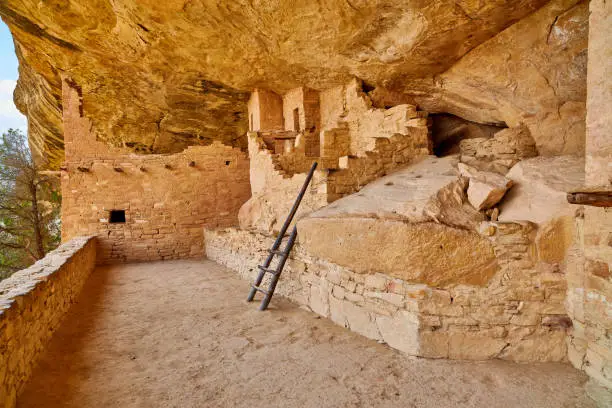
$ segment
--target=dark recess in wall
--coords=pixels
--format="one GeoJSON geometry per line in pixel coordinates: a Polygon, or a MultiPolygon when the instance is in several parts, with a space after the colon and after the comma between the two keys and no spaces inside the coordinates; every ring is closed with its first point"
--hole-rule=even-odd
{"type": "Polygon", "coordinates": [[[124,223],[126,222],[125,211],[126,210],[111,210],[109,216],[109,223],[124,223]]]}
{"type": "Polygon", "coordinates": [[[481,124],[463,119],[463,118],[446,113],[438,113],[436,114],[430,114],[432,139],[434,147],[434,154],[439,157],[447,156],[453,154],[460,153],[459,144],[463,139],[482,138],[491,138],[496,133],[508,127],[506,126],[501,126],[481,124]]]}

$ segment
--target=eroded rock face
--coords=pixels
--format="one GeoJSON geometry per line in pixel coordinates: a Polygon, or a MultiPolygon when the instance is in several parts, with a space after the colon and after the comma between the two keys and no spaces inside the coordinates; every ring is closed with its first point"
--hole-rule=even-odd
{"type": "Polygon", "coordinates": [[[431,286],[438,287],[453,284],[485,285],[498,268],[491,244],[477,234],[431,222],[415,224],[399,221],[364,218],[350,218],[320,219],[314,218],[305,218],[299,222],[300,242],[312,255],[350,268],[359,273],[372,273],[378,271],[410,282],[425,283],[431,286]]]}
{"type": "Polygon", "coordinates": [[[213,139],[237,146],[245,147],[247,92],[258,86],[281,93],[301,85],[322,91],[356,76],[373,86],[384,87],[410,97],[419,96],[419,103],[433,111],[446,111],[483,123],[526,122],[543,152],[573,152],[581,149],[575,138],[583,119],[586,2],[557,0],[534,14],[547,0],[480,2],[441,0],[414,3],[397,0],[304,2],[300,4],[265,0],[254,3],[169,0],[165,2],[127,0],[120,2],[93,0],[38,2],[31,0],[7,0],[0,5],[0,14],[14,35],[22,74],[16,94],[20,109],[30,117],[30,135],[37,151],[50,157],[52,168],[62,160],[62,132],[59,107],[60,77],[66,74],[82,87],[84,115],[91,119],[99,139],[143,153],[175,152],[193,144],[209,144],[213,139]]]}
{"type": "MultiPolygon", "coordinates": [[[[584,153],[587,45],[588,29],[588,1],[553,0],[536,12],[471,51],[449,69],[429,82],[419,81],[403,85],[422,109],[432,112],[448,112],[476,122],[505,123],[512,128],[525,123],[535,140],[539,153],[543,155],[580,154],[584,153]]],[[[393,87],[397,88],[402,85],[396,82],[393,87]]]]}
{"type": "Polygon", "coordinates": [[[462,163],[458,163],[458,167],[462,175],[469,178],[469,185],[467,191],[468,200],[476,210],[485,210],[491,208],[497,204],[512,185],[512,180],[495,173],[479,171],[462,163]]]}
{"type": "Polygon", "coordinates": [[[425,283],[437,287],[459,284],[485,285],[498,269],[492,243],[475,231],[477,224],[485,218],[469,204],[466,196],[467,178],[460,177],[454,167],[455,157],[439,158],[430,156],[390,175],[370,183],[358,193],[343,198],[301,219],[298,224],[300,244],[314,256],[349,268],[357,273],[370,274],[379,272],[411,282],[425,283]]]}
{"type": "Polygon", "coordinates": [[[573,216],[576,208],[567,202],[566,193],[571,190],[581,187],[584,183],[584,159],[571,156],[550,157],[538,157],[522,161],[517,164],[508,172],[507,177],[515,182],[514,186],[506,196],[500,207],[501,212],[499,221],[528,221],[538,224],[542,224],[554,218],[564,216],[573,216]]]}

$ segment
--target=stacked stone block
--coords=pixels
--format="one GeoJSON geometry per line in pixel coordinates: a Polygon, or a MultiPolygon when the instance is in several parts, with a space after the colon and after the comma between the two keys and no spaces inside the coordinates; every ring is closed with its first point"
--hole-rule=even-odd
{"type": "Polygon", "coordinates": [[[493,171],[502,174],[506,174],[510,168],[520,161],[529,158],[534,157],[538,155],[535,142],[526,126],[517,126],[519,127],[508,128],[498,132],[491,138],[473,138],[460,141],[461,161],[482,170],[493,171]]]}
{"type": "Polygon", "coordinates": [[[15,273],[11,277],[0,282],[0,407],[11,408],[16,405],[16,399],[20,391],[29,378],[39,356],[45,348],[52,335],[59,326],[66,312],[77,299],[86,280],[95,267],[96,261],[96,243],[92,237],[79,237],[65,243],[28,268],[15,273]]]}
{"type": "Polygon", "coordinates": [[[203,256],[203,250],[201,226],[205,225],[228,226],[237,224],[237,211],[249,197],[248,160],[243,152],[217,143],[202,147],[190,147],[184,152],[173,155],[122,156],[104,159],[84,158],[67,163],[62,176],[63,204],[62,208],[63,238],[68,239],[77,235],[96,235],[99,239],[99,261],[103,263],[173,259],[203,256]],[[109,214],[112,209],[125,211],[126,222],[117,224],[110,223],[109,214]],[[87,165],[88,172],[78,171],[87,165]]]}
{"type": "MultiPolygon", "coordinates": [[[[568,309],[575,327],[568,340],[569,358],[573,365],[583,370],[594,379],[596,384],[607,388],[607,392],[593,392],[603,407],[612,405],[612,208],[585,207],[577,207],[578,247],[569,272],[568,309]]],[[[603,0],[594,0],[589,3],[589,38],[588,57],[585,173],[586,187],[606,191],[612,190],[612,138],[609,133],[612,126],[612,109],[610,103],[612,96],[612,77],[610,73],[610,58],[612,51],[610,40],[612,33],[612,4],[603,0]]]]}
{"type": "Polygon", "coordinates": [[[340,169],[336,170],[331,169],[328,179],[328,202],[332,202],[344,196],[358,191],[368,183],[412,162],[415,158],[426,156],[432,152],[427,125],[413,128],[408,135],[396,134],[389,138],[377,138],[374,150],[367,153],[365,157],[354,157],[350,156],[341,158],[340,169]]]}
{"type": "MultiPolygon", "coordinates": [[[[357,273],[347,268],[312,256],[298,243],[285,267],[277,292],[337,323],[367,337],[385,342],[395,348],[411,355],[435,358],[466,359],[478,360],[496,358],[518,361],[562,361],[566,359],[565,337],[571,323],[566,315],[563,303],[566,286],[564,273],[551,271],[534,259],[533,226],[528,223],[482,223],[482,234],[492,241],[500,269],[485,286],[447,284],[442,287],[433,287],[392,277],[384,273],[357,273]]],[[[251,280],[257,272],[257,259],[264,259],[273,237],[254,232],[234,229],[205,231],[207,257],[237,271],[241,277],[251,280]]]]}

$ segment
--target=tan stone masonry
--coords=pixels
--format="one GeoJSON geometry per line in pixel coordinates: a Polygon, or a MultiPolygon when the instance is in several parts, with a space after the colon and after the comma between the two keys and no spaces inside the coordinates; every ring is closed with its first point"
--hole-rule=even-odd
{"type": "Polygon", "coordinates": [[[296,88],[286,93],[282,98],[268,91],[256,90],[252,93],[249,103],[249,116],[253,117],[254,131],[247,134],[249,149],[251,185],[253,196],[240,210],[240,227],[245,228],[254,228],[264,231],[278,230],[294,199],[313,161],[318,161],[317,171],[298,214],[298,218],[342,197],[356,192],[370,182],[431,153],[431,144],[426,112],[418,111],[416,106],[404,104],[387,109],[375,108],[367,95],[362,92],[362,83],[355,79],[348,83],[319,93],[306,88],[296,88]],[[286,131],[279,131],[278,126],[283,123],[286,131]]]}
{"type": "Polygon", "coordinates": [[[81,115],[78,91],[64,80],[64,117],[66,160],[61,178],[63,199],[62,208],[62,234],[64,240],[80,235],[97,235],[99,244],[98,263],[157,260],[203,256],[203,243],[202,226],[236,226],[238,210],[250,196],[249,173],[249,161],[246,153],[218,142],[205,146],[192,146],[180,153],[169,155],[137,155],[122,149],[111,148],[96,140],[89,121],[81,115]],[[113,210],[124,211],[125,222],[111,224],[109,214],[113,210]]]}
{"type": "Polygon", "coordinates": [[[0,407],[11,408],[15,406],[17,396],[30,376],[39,355],[45,348],[52,335],[59,326],[64,315],[75,301],[88,277],[95,267],[96,259],[96,246],[95,239],[88,237],[79,237],[63,244],[44,258],[28,268],[15,273],[11,277],[0,282],[0,407]]]}
{"type": "MultiPolygon", "coordinates": [[[[335,322],[367,337],[384,341],[392,347],[411,355],[436,358],[465,359],[477,360],[499,358],[517,361],[564,361],[566,357],[565,336],[569,323],[563,303],[565,296],[566,284],[564,275],[533,260],[533,226],[529,223],[485,223],[482,227],[483,234],[492,242],[500,269],[483,287],[459,284],[435,287],[394,278],[385,273],[357,273],[350,269],[313,256],[298,242],[285,268],[276,292],[335,322]]],[[[207,257],[233,269],[242,277],[251,280],[257,272],[257,263],[264,259],[273,237],[252,231],[232,229],[205,230],[207,257]]]]}
{"type": "MultiPolygon", "coordinates": [[[[583,370],[601,386],[607,387],[608,391],[593,396],[604,406],[612,405],[612,208],[602,208],[576,205],[577,243],[569,270],[567,308],[575,326],[568,340],[569,358],[573,365],[583,370]]],[[[611,70],[612,46],[610,40],[612,33],[612,3],[604,0],[594,0],[589,3],[589,38],[588,57],[585,177],[587,186],[606,191],[612,190],[612,109],[610,103],[612,96],[612,79],[611,70]]]]}

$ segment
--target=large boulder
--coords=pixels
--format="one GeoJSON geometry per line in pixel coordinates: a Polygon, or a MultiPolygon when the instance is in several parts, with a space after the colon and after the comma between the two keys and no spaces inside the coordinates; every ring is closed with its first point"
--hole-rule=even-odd
{"type": "Polygon", "coordinates": [[[298,226],[300,243],[311,256],[344,266],[358,273],[369,274],[380,272],[409,282],[422,283],[437,287],[461,284],[467,284],[484,286],[497,271],[498,267],[491,243],[476,233],[432,222],[420,223],[411,223],[396,219],[384,219],[369,217],[365,214],[361,216],[317,217],[316,213],[299,221],[298,226]]]}
{"type": "Polygon", "coordinates": [[[522,161],[517,164],[508,172],[507,177],[513,180],[515,185],[508,193],[500,207],[501,212],[499,217],[499,221],[530,221],[537,224],[543,224],[552,219],[563,216],[574,216],[575,207],[568,203],[566,196],[568,191],[584,186],[584,158],[573,156],[559,156],[557,157],[538,157],[522,161]]]}
{"type": "Polygon", "coordinates": [[[373,182],[357,193],[346,197],[305,217],[298,222],[299,242],[310,255],[347,267],[358,273],[371,274],[379,272],[411,282],[425,283],[432,286],[443,286],[459,284],[485,285],[496,272],[498,267],[491,243],[472,229],[483,217],[469,205],[464,190],[466,186],[455,170],[456,158],[451,157],[443,158],[429,157],[413,165],[373,182]]]}
{"type": "Polygon", "coordinates": [[[479,171],[463,163],[458,163],[459,172],[465,177],[469,177],[469,184],[467,192],[468,200],[476,210],[485,210],[493,207],[502,199],[504,195],[513,184],[512,180],[498,174],[490,172],[479,171]]]}
{"type": "Polygon", "coordinates": [[[535,243],[538,259],[549,264],[559,264],[565,260],[574,241],[575,232],[574,219],[576,206],[567,203],[567,192],[582,186],[584,182],[584,158],[572,156],[560,156],[558,157],[539,157],[522,161],[515,165],[509,172],[507,176],[515,182],[515,186],[511,189],[500,206],[501,213],[499,217],[499,221],[529,221],[538,225],[535,243]]]}
{"type": "Polygon", "coordinates": [[[341,218],[352,216],[397,219],[413,222],[433,221],[450,225],[471,228],[484,218],[468,204],[464,189],[468,188],[466,181],[459,177],[456,168],[459,159],[454,156],[442,158],[427,156],[404,168],[369,184],[359,192],[343,198],[317,211],[316,217],[341,218]]]}

